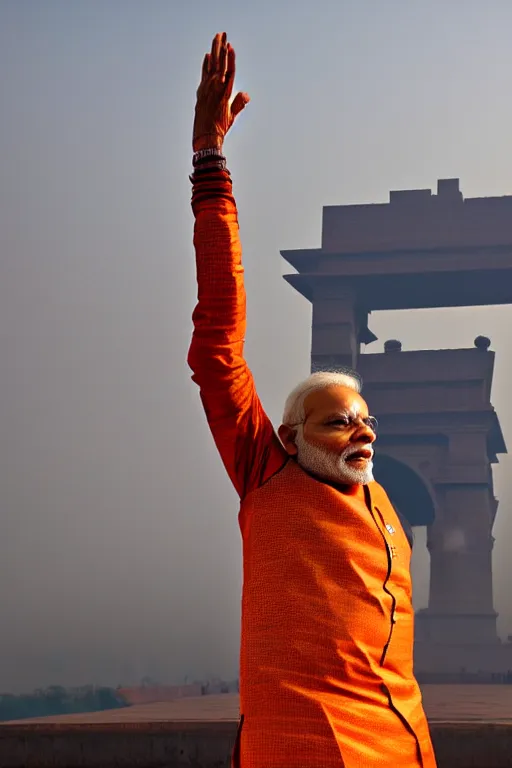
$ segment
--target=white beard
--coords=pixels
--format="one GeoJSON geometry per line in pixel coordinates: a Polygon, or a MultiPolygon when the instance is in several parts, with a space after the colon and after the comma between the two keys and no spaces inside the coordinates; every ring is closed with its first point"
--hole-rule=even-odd
{"type": "Polygon", "coordinates": [[[374,452],[371,444],[361,443],[352,444],[339,453],[326,450],[313,445],[306,441],[300,426],[296,434],[296,444],[298,451],[297,458],[299,465],[312,474],[322,479],[344,485],[363,485],[373,481],[373,463],[370,459],[363,470],[353,467],[347,462],[347,458],[356,451],[366,448],[374,452]]]}

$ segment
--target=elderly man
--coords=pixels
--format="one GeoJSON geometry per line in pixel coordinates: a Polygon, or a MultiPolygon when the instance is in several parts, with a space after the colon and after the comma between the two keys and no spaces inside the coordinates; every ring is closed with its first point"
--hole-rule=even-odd
{"type": "Polygon", "coordinates": [[[188,358],[217,448],[241,501],[239,520],[243,542],[244,571],[240,671],[240,724],[232,762],[236,768],[434,768],[435,761],[419,688],[413,674],[413,621],[410,570],[411,545],[384,490],[371,477],[376,425],[361,394],[356,373],[315,373],[293,391],[286,402],[282,424],[276,434],[260,402],[243,353],[246,321],[244,284],[237,216],[230,176],[222,153],[224,137],[249,98],[240,92],[231,102],[235,72],[235,54],[224,34],[218,34],[205,57],[198,91],[193,134],[194,164],[192,205],[195,217],[194,241],[197,265],[198,303],[193,315],[194,331],[188,358]]]}

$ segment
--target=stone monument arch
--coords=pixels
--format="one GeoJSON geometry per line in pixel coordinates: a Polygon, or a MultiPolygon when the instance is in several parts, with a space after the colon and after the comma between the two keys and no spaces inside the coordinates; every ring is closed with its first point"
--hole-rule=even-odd
{"type": "Polygon", "coordinates": [[[394,506],[408,521],[413,526],[431,526],[434,522],[436,514],[436,502],[435,493],[430,483],[429,463],[404,458],[402,445],[396,451],[392,444],[386,445],[386,436],[379,446],[374,459],[374,478],[385,488],[394,506]],[[421,473],[425,469],[425,476],[421,473]]]}
{"type": "Polygon", "coordinates": [[[491,674],[512,669],[512,645],[498,639],[493,598],[492,569],[493,529],[498,503],[493,492],[492,466],[507,449],[491,399],[494,356],[489,339],[479,336],[469,348],[403,351],[399,340],[386,341],[383,353],[361,353],[361,346],[377,339],[369,324],[372,310],[386,310],[507,304],[512,303],[512,197],[463,199],[457,178],[438,181],[437,195],[428,190],[391,192],[388,204],[324,207],[321,248],[280,252],[297,271],[284,278],[312,303],[311,370],[322,370],[350,366],[363,376],[365,397],[379,420],[379,436],[375,464],[376,477],[386,487],[394,504],[413,526],[426,525],[431,564],[429,603],[416,617],[415,661],[417,674],[451,675],[463,668],[468,672],[491,674]]]}

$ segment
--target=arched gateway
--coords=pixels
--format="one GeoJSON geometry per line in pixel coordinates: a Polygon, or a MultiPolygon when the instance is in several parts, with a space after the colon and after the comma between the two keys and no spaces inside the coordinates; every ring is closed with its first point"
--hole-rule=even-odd
{"type": "Polygon", "coordinates": [[[410,465],[392,456],[402,452],[393,451],[393,446],[386,446],[384,441],[383,446],[379,445],[374,462],[374,477],[385,489],[395,508],[404,516],[411,526],[431,526],[435,518],[435,505],[432,491],[417,470],[413,469],[410,465]],[[386,453],[386,448],[392,452],[386,453]]]}
{"type": "Polygon", "coordinates": [[[397,507],[413,526],[426,525],[431,568],[428,608],[417,613],[415,651],[416,673],[502,672],[512,669],[512,646],[498,639],[492,589],[492,529],[497,509],[490,467],[506,449],[496,413],[490,400],[494,361],[489,340],[478,336],[472,349],[402,351],[400,341],[387,341],[384,353],[360,355],[360,346],[376,339],[367,324],[372,310],[468,306],[512,303],[512,197],[463,199],[456,179],[438,181],[437,196],[427,189],[391,193],[388,204],[324,207],[323,212],[322,247],[316,250],[281,251],[283,256],[298,272],[284,278],[312,302],[312,371],[350,366],[360,371],[364,380],[364,394],[380,423],[375,472],[397,507]]]}

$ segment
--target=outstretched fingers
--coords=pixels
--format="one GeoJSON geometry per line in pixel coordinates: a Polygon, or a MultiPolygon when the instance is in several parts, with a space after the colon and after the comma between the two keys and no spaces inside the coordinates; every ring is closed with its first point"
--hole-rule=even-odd
{"type": "Polygon", "coordinates": [[[226,75],[228,54],[228,48],[227,37],[226,33],[223,33],[220,44],[219,59],[219,74],[223,81],[226,75]]]}
{"type": "Polygon", "coordinates": [[[227,62],[225,78],[226,90],[226,97],[230,100],[232,93],[234,84],[235,76],[236,63],[235,58],[235,52],[231,45],[228,42],[227,47],[227,62]]]}
{"type": "Polygon", "coordinates": [[[217,33],[213,39],[210,57],[210,74],[217,74],[219,70],[220,49],[223,35],[222,33],[217,33]]]}

